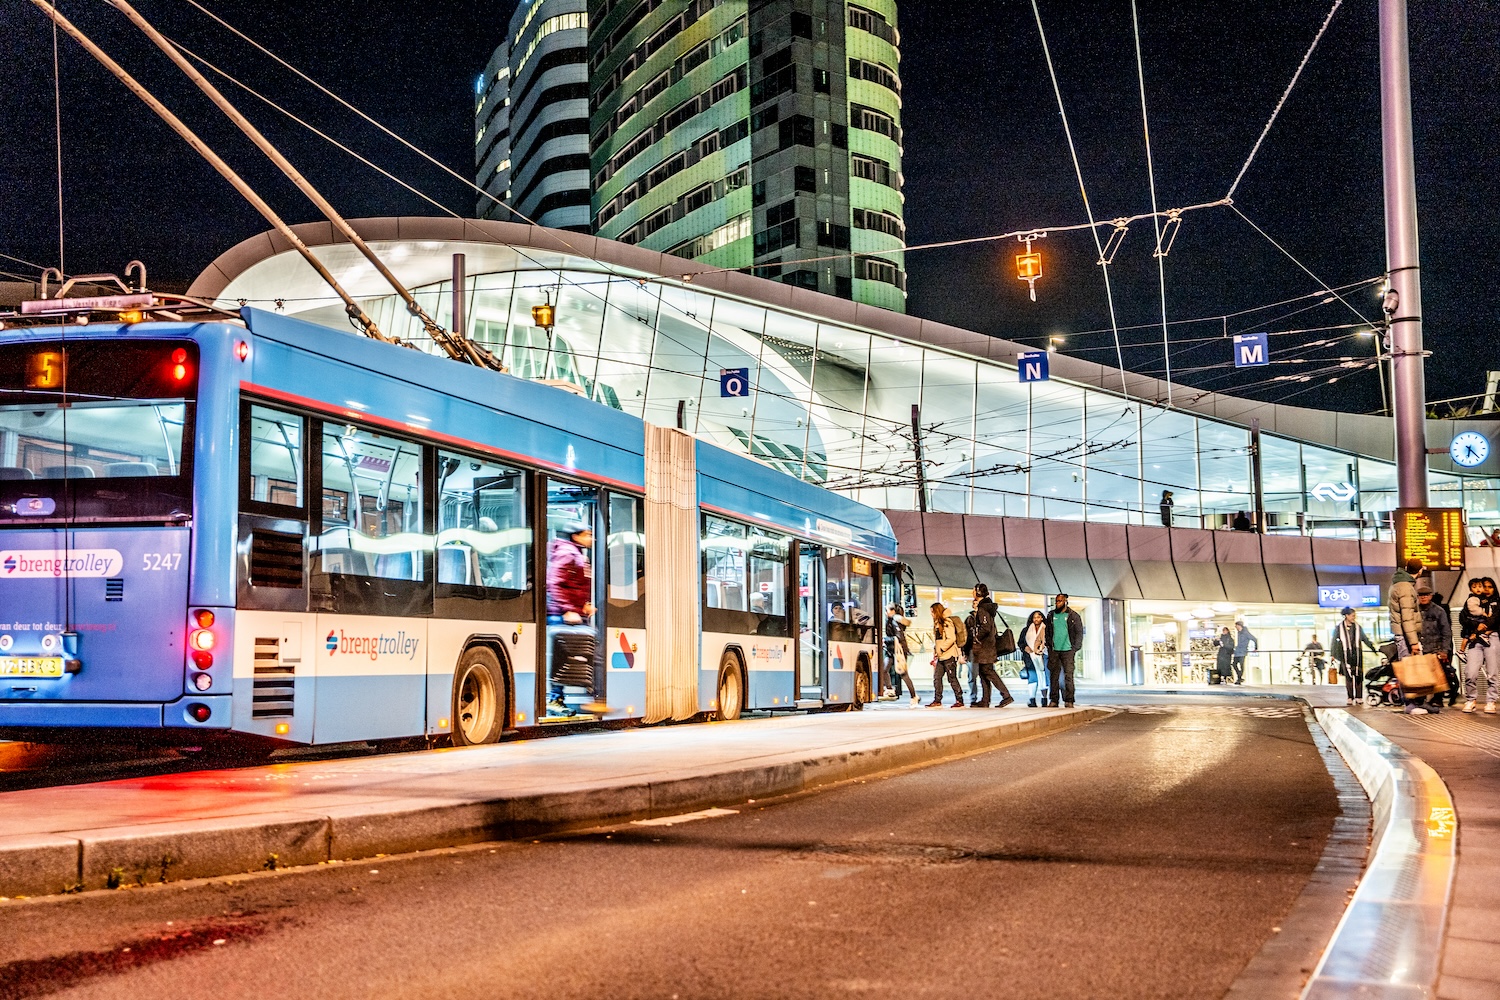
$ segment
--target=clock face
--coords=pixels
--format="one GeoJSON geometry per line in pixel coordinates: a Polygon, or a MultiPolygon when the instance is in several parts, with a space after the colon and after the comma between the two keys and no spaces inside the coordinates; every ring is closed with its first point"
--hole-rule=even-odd
{"type": "Polygon", "coordinates": [[[1482,464],[1488,457],[1490,446],[1488,439],[1478,432],[1466,431],[1454,437],[1450,445],[1450,456],[1456,464],[1466,467],[1473,467],[1482,464]]]}

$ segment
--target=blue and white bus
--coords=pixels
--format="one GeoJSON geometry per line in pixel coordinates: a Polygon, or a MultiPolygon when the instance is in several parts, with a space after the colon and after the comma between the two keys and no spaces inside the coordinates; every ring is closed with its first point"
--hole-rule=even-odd
{"type": "Polygon", "coordinates": [[[251,310],[202,322],[68,322],[0,330],[0,738],[51,740],[119,734],[207,744],[213,734],[307,744],[449,738],[458,745],[494,742],[517,727],[700,715],[735,718],[744,710],[865,704],[878,668],[879,580],[896,558],[894,535],[882,513],[701,441],[686,439],[685,513],[648,522],[651,429],[639,419],[559,389],[266,312],[251,310]],[[554,696],[548,675],[547,550],[570,532],[588,543],[593,677],[554,696]],[[651,625],[669,613],[691,615],[690,641],[654,638],[651,625]]]}

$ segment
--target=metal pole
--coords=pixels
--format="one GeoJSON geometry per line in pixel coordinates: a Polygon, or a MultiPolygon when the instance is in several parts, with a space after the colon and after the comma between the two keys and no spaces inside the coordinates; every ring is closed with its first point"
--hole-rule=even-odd
{"type": "Polygon", "coordinates": [[[911,425],[913,433],[916,474],[918,508],[921,513],[927,513],[927,501],[925,471],[923,463],[923,457],[920,424],[920,411],[918,403],[911,406],[911,425]]]}
{"type": "Polygon", "coordinates": [[[454,335],[461,339],[466,338],[466,298],[467,294],[466,283],[466,256],[462,253],[456,253],[452,255],[453,264],[452,281],[452,293],[451,328],[454,335]]]}
{"type": "Polygon", "coordinates": [[[1391,337],[1392,399],[1395,426],[1399,505],[1403,507],[1426,507],[1428,502],[1425,421],[1425,397],[1418,236],[1411,113],[1407,0],[1379,0],[1383,153],[1387,256],[1390,287],[1384,302],[1391,337]]]}
{"type": "Polygon", "coordinates": [[[1251,445],[1250,449],[1253,497],[1255,513],[1255,528],[1258,533],[1265,534],[1265,517],[1262,466],[1261,435],[1259,418],[1252,418],[1250,431],[1251,445]]]}

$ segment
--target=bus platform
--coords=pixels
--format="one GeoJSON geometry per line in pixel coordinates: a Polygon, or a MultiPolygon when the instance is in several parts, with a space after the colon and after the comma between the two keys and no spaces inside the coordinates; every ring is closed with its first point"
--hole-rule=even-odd
{"type": "Polygon", "coordinates": [[[1457,815],[1456,863],[1440,956],[1423,956],[1438,969],[1435,997],[1445,1000],[1462,1000],[1473,997],[1500,997],[1500,963],[1495,960],[1495,949],[1500,946],[1500,895],[1495,888],[1500,879],[1500,716],[1465,715],[1456,708],[1446,708],[1438,715],[1410,716],[1388,708],[1358,708],[1351,711],[1355,717],[1434,769],[1450,792],[1457,815]]]}
{"type": "Polygon", "coordinates": [[[173,774],[0,793],[0,897],[10,898],[228,875],[515,838],[640,819],[662,819],[712,807],[720,808],[969,753],[1078,726],[1111,714],[1108,708],[973,710],[881,708],[877,710],[600,731],[466,748],[173,774]]]}

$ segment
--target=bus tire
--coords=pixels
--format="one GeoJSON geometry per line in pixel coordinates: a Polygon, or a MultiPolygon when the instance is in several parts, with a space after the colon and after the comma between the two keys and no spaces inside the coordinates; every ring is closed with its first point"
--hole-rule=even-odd
{"type": "Polygon", "coordinates": [[[721,659],[716,690],[715,711],[714,718],[719,721],[732,721],[738,719],[743,711],[746,687],[743,669],[738,655],[731,651],[726,651],[721,659]]]}
{"type": "Polygon", "coordinates": [[[452,741],[454,746],[478,745],[498,742],[504,730],[507,714],[507,696],[504,672],[494,651],[486,646],[473,646],[465,651],[454,674],[452,701],[452,741]]]}
{"type": "Polygon", "coordinates": [[[864,705],[873,700],[871,686],[871,677],[867,660],[862,657],[855,672],[853,698],[850,707],[852,711],[859,711],[863,709],[864,705]]]}

